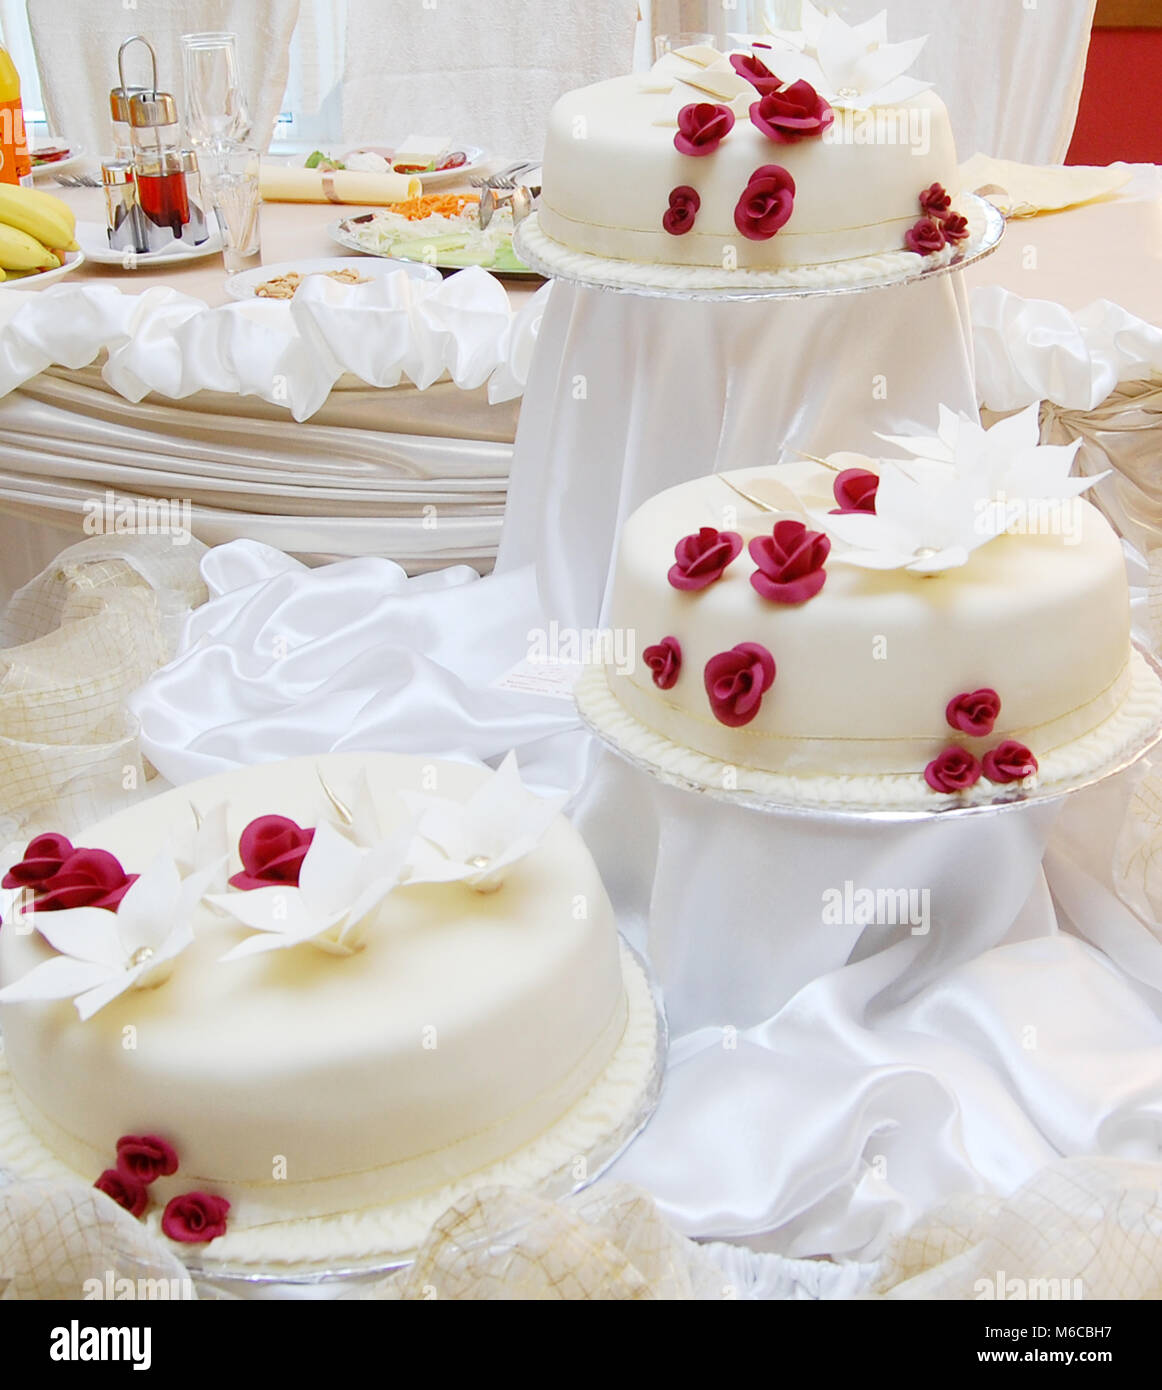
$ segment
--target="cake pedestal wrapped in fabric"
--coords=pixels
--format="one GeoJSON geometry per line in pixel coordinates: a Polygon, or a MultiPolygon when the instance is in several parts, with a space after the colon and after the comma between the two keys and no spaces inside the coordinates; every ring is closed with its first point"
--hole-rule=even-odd
{"type": "Polygon", "coordinates": [[[517,432],[497,570],[506,571],[533,561],[545,615],[565,627],[591,627],[603,613],[615,537],[629,512],[665,488],[714,472],[840,450],[878,452],[877,433],[928,432],[941,405],[970,414],[976,410],[970,319],[962,276],[954,272],[918,282],[857,293],[734,301],[647,297],[555,282],[539,332],[517,432]]]}

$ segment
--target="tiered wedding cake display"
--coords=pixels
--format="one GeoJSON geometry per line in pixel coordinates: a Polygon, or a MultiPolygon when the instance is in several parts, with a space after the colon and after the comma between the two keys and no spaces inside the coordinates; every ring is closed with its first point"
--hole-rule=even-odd
{"type": "Polygon", "coordinates": [[[959,195],[957,159],[946,109],[929,85],[907,75],[925,40],[888,43],[885,15],[854,27],[807,4],[802,32],[777,34],[731,54],[696,45],[665,54],[647,74],[611,79],[565,94],[550,116],[539,212],[521,231],[523,248],[564,275],[676,288],[715,284],[758,288],[795,284],[823,286],[898,275],[947,260],[979,230],[979,202],[959,195]]]}
{"type": "Polygon", "coordinates": [[[719,474],[663,492],[638,509],[621,531],[610,623],[634,635],[633,667],[591,671],[578,688],[583,711],[625,751],[666,773],[711,787],[744,789],[785,801],[840,806],[939,808],[1052,788],[1107,769],[1156,730],[1162,710],[1158,679],[1131,645],[1129,598],[1121,544],[1102,515],[1079,495],[1096,480],[1068,474],[1076,447],[1039,447],[1036,408],[986,429],[944,411],[936,436],[885,439],[887,459],[845,455],[719,474]]]}
{"type": "Polygon", "coordinates": [[[594,1172],[643,1121],[655,1084],[657,1029],[654,1004],[638,964],[620,948],[611,908],[591,858],[558,806],[524,790],[512,757],[496,772],[414,756],[334,755],[255,767],[177,789],[95,825],[78,848],[57,835],[39,836],[6,880],[31,911],[8,910],[0,936],[0,1012],[6,1047],[0,1087],[0,1164],[26,1176],[84,1178],[182,1245],[206,1268],[342,1269],[408,1252],[459,1192],[484,1181],[567,1189],[594,1172]]]}

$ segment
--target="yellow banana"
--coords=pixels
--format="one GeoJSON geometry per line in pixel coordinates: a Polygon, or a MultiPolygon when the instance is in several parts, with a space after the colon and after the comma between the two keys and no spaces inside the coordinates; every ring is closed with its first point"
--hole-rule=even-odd
{"type": "Polygon", "coordinates": [[[0,223],[0,268],[15,270],[55,268],[60,263],[57,257],[29,234],[10,225],[0,223]]]}
{"type": "Polygon", "coordinates": [[[0,223],[24,232],[46,246],[64,249],[76,249],[75,234],[75,214],[62,200],[38,190],[10,184],[0,184],[0,223]]]}

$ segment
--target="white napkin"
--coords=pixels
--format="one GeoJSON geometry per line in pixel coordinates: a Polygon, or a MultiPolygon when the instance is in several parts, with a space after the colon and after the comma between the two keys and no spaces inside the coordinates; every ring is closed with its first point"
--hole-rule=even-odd
{"type": "Polygon", "coordinates": [[[1045,399],[1068,409],[1093,410],[1122,382],[1143,379],[1162,372],[1162,330],[1108,300],[1096,300],[1075,315],[1056,302],[1023,298],[999,286],[992,285],[973,288],[971,306],[979,402],[995,412],[1011,412],[1045,399]]]}
{"type": "Polygon", "coordinates": [[[419,281],[401,272],[349,287],[324,277],[310,277],[291,302],[250,300],[212,309],[200,300],[162,286],[132,296],[103,285],[60,286],[34,295],[0,329],[0,395],[6,394],[54,363],[76,369],[91,363],[104,349],[109,358],[101,373],[112,388],[132,402],[152,393],[181,400],[201,390],[256,396],[288,408],[296,420],[306,420],[323,405],[336,381],[346,372],[373,386],[392,386],[405,379],[424,390],[447,373],[458,386],[470,390],[489,383],[489,399],[495,403],[521,395],[536,332],[549,290],[547,285],[514,316],[501,282],[479,267],[470,267],[442,281],[419,281]]]}

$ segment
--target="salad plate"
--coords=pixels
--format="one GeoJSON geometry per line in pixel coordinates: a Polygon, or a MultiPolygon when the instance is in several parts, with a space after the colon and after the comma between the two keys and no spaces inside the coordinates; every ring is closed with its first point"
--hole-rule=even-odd
{"type": "Polygon", "coordinates": [[[357,146],[340,156],[341,162],[350,169],[353,159],[360,163],[358,157],[364,155],[378,156],[395,172],[412,174],[420,178],[425,189],[443,186],[466,180],[488,161],[488,153],[483,148],[468,144],[457,144],[441,162],[434,166],[423,167],[413,164],[395,164],[391,147],[374,145],[357,146]]]}
{"type": "Polygon", "coordinates": [[[454,195],[427,195],[377,210],[340,219],[328,228],[329,234],[340,246],[369,255],[419,263],[450,271],[478,265],[496,275],[540,279],[512,250],[512,209],[501,203],[485,230],[477,225],[478,196],[458,193],[454,195]]]}

